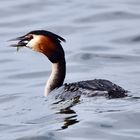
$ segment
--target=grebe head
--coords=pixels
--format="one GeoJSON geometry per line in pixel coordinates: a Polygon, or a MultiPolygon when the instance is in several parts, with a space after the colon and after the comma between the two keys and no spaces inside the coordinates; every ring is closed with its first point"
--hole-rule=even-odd
{"type": "Polygon", "coordinates": [[[60,43],[62,42],[60,41],[64,41],[65,43],[65,39],[51,32],[43,30],[34,30],[36,31],[32,31],[23,36],[13,39],[14,40],[18,40],[20,41],[16,44],[12,45],[14,47],[18,47],[16,48],[23,47],[27,47],[32,49],[38,52],[40,52],[47,56],[52,63],[57,63],[61,58],[62,60],[64,56],[64,52],[62,47],[60,43]]]}
{"type": "Polygon", "coordinates": [[[64,41],[65,43],[65,39],[51,32],[42,30],[34,30],[36,31],[32,31],[23,36],[10,40],[12,41],[19,40],[17,44],[11,45],[13,47],[17,47],[17,49],[18,51],[20,47],[25,47],[30,48],[38,52],[40,52],[47,56],[48,58],[52,63],[52,71],[50,77],[47,82],[45,89],[45,96],[49,94],[52,90],[61,86],[62,85],[65,78],[66,68],[65,56],[64,51],[61,45],[61,41],[64,41]]]}

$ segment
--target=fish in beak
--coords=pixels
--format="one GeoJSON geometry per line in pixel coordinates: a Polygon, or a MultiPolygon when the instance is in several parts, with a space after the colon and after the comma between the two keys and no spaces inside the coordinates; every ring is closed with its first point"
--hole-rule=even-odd
{"type": "Polygon", "coordinates": [[[19,51],[19,49],[23,47],[28,47],[26,46],[30,40],[31,39],[27,37],[29,36],[20,36],[22,37],[18,37],[10,40],[8,41],[18,41],[17,44],[13,44],[9,46],[13,47],[17,47],[17,51],[19,51]]]}

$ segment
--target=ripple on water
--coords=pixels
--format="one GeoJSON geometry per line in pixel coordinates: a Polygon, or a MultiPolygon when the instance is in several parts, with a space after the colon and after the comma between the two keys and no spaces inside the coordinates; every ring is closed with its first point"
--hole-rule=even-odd
{"type": "Polygon", "coordinates": [[[49,70],[48,72],[46,71],[38,71],[36,72],[31,72],[18,74],[14,74],[6,77],[9,79],[29,79],[40,78],[50,74],[49,70]]]}
{"type": "Polygon", "coordinates": [[[100,52],[98,51],[103,52],[107,51],[107,52],[113,49],[112,47],[108,46],[86,46],[85,48],[85,46],[80,49],[86,51],[87,51],[100,52]]]}
{"type": "Polygon", "coordinates": [[[113,11],[105,12],[105,11],[101,13],[97,13],[89,16],[83,17],[78,18],[80,19],[75,19],[75,22],[78,23],[87,23],[100,22],[104,21],[105,22],[112,21],[114,22],[116,20],[125,20],[136,19],[140,18],[140,15],[138,14],[131,13],[124,11],[113,11]]]}
{"type": "Polygon", "coordinates": [[[7,102],[9,102],[17,99],[18,98],[19,98],[18,94],[13,94],[11,95],[0,95],[0,104],[7,102]]]}
{"type": "Polygon", "coordinates": [[[9,58],[0,60],[0,64],[5,63],[3,64],[7,63],[10,63],[16,60],[8,59],[9,58]]]}
{"type": "Polygon", "coordinates": [[[72,61],[77,62],[81,62],[79,63],[83,62],[84,63],[86,61],[90,63],[91,61],[93,64],[97,62],[100,63],[105,63],[107,61],[109,65],[109,61],[112,62],[120,63],[129,62],[127,63],[134,62],[139,62],[140,58],[140,56],[139,55],[135,56],[137,55],[132,55],[116,54],[101,53],[97,53],[83,52],[79,52],[81,53],[76,53],[70,56],[69,56],[68,60],[69,59],[72,61]]]}
{"type": "Polygon", "coordinates": [[[113,42],[121,44],[139,44],[140,42],[140,35],[132,35],[134,36],[125,37],[114,39],[111,41],[113,42]]]}
{"type": "Polygon", "coordinates": [[[54,136],[56,135],[51,132],[44,135],[42,135],[38,136],[40,135],[32,136],[27,136],[20,138],[15,139],[17,140],[55,140],[60,139],[60,140],[62,139],[57,136],[54,136]],[[47,135],[47,136],[46,137],[46,135],[47,135]]]}

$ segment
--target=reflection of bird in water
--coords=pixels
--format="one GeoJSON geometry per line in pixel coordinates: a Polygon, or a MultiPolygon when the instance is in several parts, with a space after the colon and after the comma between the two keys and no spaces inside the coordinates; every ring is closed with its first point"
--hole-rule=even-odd
{"type": "Polygon", "coordinates": [[[68,114],[66,115],[71,115],[64,118],[64,124],[60,127],[62,128],[58,130],[66,129],[70,126],[75,124],[79,122],[77,119],[77,115],[75,111],[70,108],[72,107],[68,107],[64,109],[62,109],[56,114],[60,114],[63,115],[61,114],[65,115],[68,114]]]}
{"type": "Polygon", "coordinates": [[[100,96],[104,95],[108,97],[114,98],[125,97],[127,91],[122,88],[119,86],[107,80],[97,79],[93,80],[83,81],[67,84],[63,84],[65,77],[66,71],[66,67],[65,54],[63,49],[61,45],[61,41],[66,41],[63,38],[51,32],[42,30],[35,30],[37,31],[32,31],[23,36],[19,37],[13,40],[18,40],[20,41],[16,44],[11,46],[19,48],[24,46],[32,49],[38,52],[40,52],[47,56],[48,58],[52,63],[52,72],[48,81],[46,85],[45,91],[45,95],[47,95],[55,89],[61,87],[60,89],[61,93],[56,96],[62,98],[64,99],[66,98],[68,99],[77,97],[81,95],[94,96],[98,95],[100,96]]]}

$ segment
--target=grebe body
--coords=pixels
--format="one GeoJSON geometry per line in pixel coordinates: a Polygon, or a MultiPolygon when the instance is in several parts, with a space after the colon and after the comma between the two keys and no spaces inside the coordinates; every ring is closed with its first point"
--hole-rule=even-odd
{"type": "MultiPolygon", "coordinates": [[[[70,99],[74,99],[83,95],[87,97],[104,96],[108,98],[119,98],[126,97],[128,92],[121,87],[107,80],[101,79],[94,79],[95,80],[78,81],[80,82],[71,83],[67,84],[66,82],[63,86],[60,87],[60,91],[58,87],[57,91],[58,89],[58,94],[54,97],[57,99],[65,99],[63,100],[70,99]]],[[[52,93],[53,95],[53,92],[52,93]]]]}
{"type": "Polygon", "coordinates": [[[71,99],[82,95],[91,96],[105,96],[113,98],[118,98],[127,96],[127,91],[125,90],[121,87],[107,80],[99,79],[90,80],[77,82],[63,85],[66,73],[66,67],[65,54],[63,49],[61,45],[61,41],[65,41],[65,39],[51,32],[42,30],[35,30],[37,31],[32,31],[23,36],[17,38],[12,40],[19,40],[17,44],[12,45],[10,46],[16,47],[19,49],[21,47],[26,47],[31,48],[31,49],[44,54],[44,55],[48,57],[52,64],[52,71],[49,79],[47,82],[45,89],[45,96],[46,96],[54,91],[61,89],[61,93],[58,94],[56,98],[69,99],[71,99]]]}

